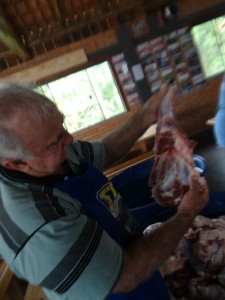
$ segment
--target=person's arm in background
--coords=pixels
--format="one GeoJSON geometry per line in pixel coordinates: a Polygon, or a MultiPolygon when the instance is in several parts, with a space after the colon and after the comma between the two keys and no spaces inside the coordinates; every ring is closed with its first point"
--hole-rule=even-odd
{"type": "Polygon", "coordinates": [[[158,116],[158,110],[161,102],[168,89],[168,85],[164,85],[160,92],[155,94],[145,102],[143,106],[123,125],[119,128],[115,130],[108,135],[102,139],[102,141],[105,147],[106,158],[105,163],[105,167],[116,161],[118,159],[125,155],[136,141],[152,124],[156,123],[158,116]]]}
{"type": "Polygon", "coordinates": [[[155,270],[159,268],[164,261],[170,256],[175,249],[178,243],[191,225],[194,219],[206,204],[208,199],[208,190],[207,185],[204,179],[194,175],[191,182],[191,187],[189,192],[184,197],[177,209],[177,213],[170,219],[155,230],[145,235],[135,242],[124,249],[124,266],[119,280],[112,293],[117,293],[128,292],[132,290],[149,277],[155,270]]]}
{"type": "Polygon", "coordinates": [[[220,147],[225,148],[225,134],[224,130],[225,118],[225,75],[223,75],[222,81],[220,85],[219,96],[217,107],[216,116],[215,114],[213,130],[215,138],[216,143],[218,147],[220,147]]]}

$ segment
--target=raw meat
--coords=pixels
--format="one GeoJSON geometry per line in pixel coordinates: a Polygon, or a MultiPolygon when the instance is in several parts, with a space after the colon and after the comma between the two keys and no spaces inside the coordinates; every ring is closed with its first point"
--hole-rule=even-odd
{"type": "Polygon", "coordinates": [[[197,216],[192,225],[182,239],[174,252],[161,267],[160,270],[166,285],[172,295],[172,299],[193,300],[225,300],[225,222],[224,215],[216,219],[210,219],[203,216],[197,216]]]}
{"type": "Polygon", "coordinates": [[[224,300],[225,298],[225,289],[220,285],[216,283],[213,283],[213,280],[209,281],[205,281],[204,279],[200,278],[194,278],[190,281],[189,290],[190,294],[190,298],[188,299],[195,300],[224,300]]]}
{"type": "Polygon", "coordinates": [[[192,148],[186,135],[182,133],[175,118],[174,107],[175,96],[172,88],[169,88],[167,93],[162,101],[159,111],[154,149],[156,155],[153,167],[150,176],[148,184],[152,189],[152,195],[157,203],[158,203],[162,206],[167,207],[178,205],[184,195],[189,189],[189,183],[190,175],[194,173],[198,173],[195,167],[192,156],[193,154],[192,148]]]}
{"type": "Polygon", "coordinates": [[[160,270],[163,276],[170,275],[178,271],[183,269],[187,260],[189,259],[190,255],[190,247],[192,243],[192,242],[195,238],[195,233],[192,229],[191,227],[187,232],[180,241],[175,251],[161,267],[160,270]]]}
{"type": "Polygon", "coordinates": [[[196,273],[200,276],[208,277],[210,278],[216,274],[220,271],[221,267],[225,265],[225,221],[222,219],[209,219],[199,216],[194,223],[193,226],[197,236],[195,243],[191,246],[191,252],[190,261],[196,273]]]}

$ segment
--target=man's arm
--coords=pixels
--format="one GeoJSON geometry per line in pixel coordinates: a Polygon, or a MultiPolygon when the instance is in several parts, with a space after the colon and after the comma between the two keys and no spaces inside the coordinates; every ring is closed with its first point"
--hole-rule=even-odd
{"type": "Polygon", "coordinates": [[[124,125],[110,133],[110,134],[103,138],[102,141],[105,147],[106,155],[106,159],[105,166],[109,165],[126,154],[138,138],[153,124],[157,121],[159,107],[162,100],[167,91],[168,87],[165,85],[161,90],[161,91],[153,95],[124,125]]]}
{"type": "Polygon", "coordinates": [[[205,180],[195,175],[192,179],[191,189],[187,195],[183,199],[178,207],[176,215],[174,216],[154,231],[146,235],[127,247],[124,251],[125,261],[123,270],[119,280],[113,291],[115,293],[128,292],[137,287],[140,283],[148,278],[172,253],[183,236],[191,225],[195,217],[202,209],[205,205],[208,199],[208,189],[205,180]]]}

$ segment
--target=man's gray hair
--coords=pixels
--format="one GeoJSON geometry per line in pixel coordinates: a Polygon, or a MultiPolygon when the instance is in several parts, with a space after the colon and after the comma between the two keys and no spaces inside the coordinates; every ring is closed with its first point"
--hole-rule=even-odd
{"type": "Polygon", "coordinates": [[[16,134],[14,121],[16,116],[16,112],[21,111],[24,115],[27,115],[30,119],[34,118],[40,122],[47,120],[51,115],[54,109],[57,109],[56,104],[44,96],[36,92],[31,88],[35,87],[26,84],[13,82],[2,82],[0,85],[0,164],[5,158],[22,159],[27,159],[32,158],[33,154],[29,152],[23,144],[18,134],[16,134]]]}

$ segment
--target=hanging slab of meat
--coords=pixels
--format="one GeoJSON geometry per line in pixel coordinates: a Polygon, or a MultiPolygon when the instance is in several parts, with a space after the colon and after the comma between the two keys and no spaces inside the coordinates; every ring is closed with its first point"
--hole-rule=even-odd
{"type": "Polygon", "coordinates": [[[150,176],[148,184],[152,189],[152,195],[157,203],[158,203],[162,206],[167,207],[178,205],[184,195],[189,189],[190,174],[197,173],[192,157],[193,153],[192,148],[187,137],[180,129],[175,117],[174,108],[175,95],[172,88],[169,88],[160,106],[156,132],[154,150],[156,155],[153,167],[150,176]]]}

